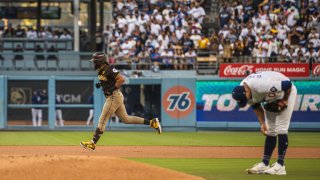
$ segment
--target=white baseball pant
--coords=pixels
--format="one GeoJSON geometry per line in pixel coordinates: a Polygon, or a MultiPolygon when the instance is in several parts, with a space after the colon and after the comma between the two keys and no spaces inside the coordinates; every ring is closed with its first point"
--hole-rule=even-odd
{"type": "Polygon", "coordinates": [[[294,108],[297,95],[297,90],[295,86],[293,84],[292,87],[290,95],[288,99],[288,106],[284,111],[277,113],[265,111],[265,116],[266,122],[268,129],[268,135],[272,136],[276,136],[279,134],[287,134],[288,132],[289,127],[292,115],[294,108]]]}
{"type": "Polygon", "coordinates": [[[31,108],[33,109],[31,109],[32,115],[32,120],[33,126],[41,126],[42,124],[42,109],[31,108]]]}

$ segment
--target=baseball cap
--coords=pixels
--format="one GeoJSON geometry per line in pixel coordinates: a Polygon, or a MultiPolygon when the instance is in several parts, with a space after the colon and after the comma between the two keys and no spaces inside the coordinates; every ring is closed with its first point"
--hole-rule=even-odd
{"type": "Polygon", "coordinates": [[[233,89],[232,94],[233,100],[234,98],[237,102],[239,106],[239,107],[243,107],[247,104],[247,100],[246,93],[244,86],[237,86],[233,89]]]}

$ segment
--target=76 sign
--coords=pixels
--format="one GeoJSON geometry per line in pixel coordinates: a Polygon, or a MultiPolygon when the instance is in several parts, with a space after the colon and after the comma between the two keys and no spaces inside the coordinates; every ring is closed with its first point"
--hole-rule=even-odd
{"type": "Polygon", "coordinates": [[[189,89],[183,86],[175,86],[173,87],[168,89],[165,93],[162,100],[162,105],[167,114],[174,118],[178,118],[177,119],[185,117],[189,115],[195,108],[195,99],[192,91],[189,89]]]}
{"type": "Polygon", "coordinates": [[[189,98],[190,92],[184,92],[181,94],[170,94],[168,98],[168,99],[170,102],[170,104],[167,109],[168,111],[172,111],[176,109],[180,110],[181,111],[185,111],[190,107],[191,103],[191,99],[189,98]]]}

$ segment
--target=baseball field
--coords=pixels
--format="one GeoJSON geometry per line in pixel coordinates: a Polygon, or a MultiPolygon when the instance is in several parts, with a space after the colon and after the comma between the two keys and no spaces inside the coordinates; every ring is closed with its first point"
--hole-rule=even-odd
{"type": "MultiPolygon", "coordinates": [[[[289,132],[289,147],[286,162],[287,176],[253,175],[246,174],[245,169],[260,161],[265,137],[258,132],[222,132],[218,131],[202,132],[165,132],[160,135],[153,132],[106,132],[102,137],[95,151],[87,151],[79,146],[79,141],[91,138],[93,132],[82,132],[70,131],[66,132],[36,131],[0,131],[0,169],[1,179],[129,179],[238,179],[304,179],[320,179],[320,132],[312,132],[308,133],[294,132],[289,132]]],[[[271,163],[276,160],[276,149],[271,163]]]]}

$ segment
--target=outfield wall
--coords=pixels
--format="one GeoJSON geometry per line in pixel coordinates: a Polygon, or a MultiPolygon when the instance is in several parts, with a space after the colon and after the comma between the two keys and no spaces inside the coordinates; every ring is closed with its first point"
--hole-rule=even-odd
{"type": "MultiPolygon", "coordinates": [[[[217,127],[233,129],[238,128],[252,128],[259,127],[256,117],[249,105],[243,108],[238,108],[237,104],[232,98],[231,92],[234,86],[238,85],[241,81],[227,81],[214,80],[210,81],[197,81],[197,95],[196,99],[197,103],[197,127],[217,127]]],[[[298,94],[294,110],[291,121],[291,128],[296,129],[319,129],[320,117],[320,81],[300,80],[294,80],[293,82],[297,88],[298,94]]]]}
{"type": "MultiPolygon", "coordinates": [[[[259,125],[251,109],[247,107],[240,109],[236,106],[236,102],[231,97],[231,92],[234,86],[239,84],[240,80],[236,80],[189,77],[144,77],[142,78],[127,78],[126,83],[122,90],[124,94],[129,114],[134,114],[147,118],[160,117],[163,126],[168,130],[178,131],[204,129],[235,130],[247,130],[258,129],[259,125]],[[136,102],[143,104],[145,110],[141,114],[137,114],[136,108],[136,102]]],[[[104,102],[104,97],[100,89],[96,89],[94,85],[97,81],[96,76],[0,76],[0,129],[7,130],[91,130],[95,128],[104,102]],[[48,93],[48,100],[43,104],[35,105],[31,103],[32,92],[38,89],[46,89],[48,93]],[[32,126],[30,108],[39,108],[43,109],[43,126],[37,127],[32,126]],[[62,109],[66,125],[62,127],[55,124],[56,114],[56,108],[62,109]],[[90,108],[94,108],[94,116],[93,125],[86,126],[85,122],[90,108]],[[58,93],[64,100],[64,104],[56,104],[55,98],[58,93]],[[87,103],[87,99],[93,92],[94,96],[94,104],[87,103]]],[[[298,92],[298,96],[295,107],[290,128],[293,130],[320,130],[320,81],[316,79],[296,79],[293,83],[297,86],[298,92]]],[[[107,128],[117,130],[150,130],[143,125],[127,125],[114,122],[108,124],[107,128]]]]}

